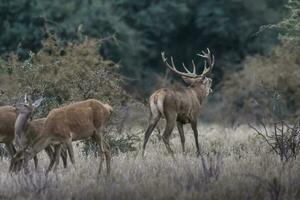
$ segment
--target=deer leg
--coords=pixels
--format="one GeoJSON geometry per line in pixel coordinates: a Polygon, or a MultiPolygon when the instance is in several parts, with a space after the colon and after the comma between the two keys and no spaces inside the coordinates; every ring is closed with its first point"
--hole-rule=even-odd
{"type": "Polygon", "coordinates": [[[24,161],[23,165],[24,169],[24,172],[27,176],[30,172],[29,165],[28,166],[28,161],[24,161]]]}
{"type": "Polygon", "coordinates": [[[172,132],[175,126],[176,121],[176,117],[174,118],[173,116],[177,116],[175,115],[171,116],[173,117],[167,118],[166,125],[162,138],[164,143],[166,147],[168,152],[173,156],[174,153],[170,146],[170,144],[169,139],[172,132]]]}
{"type": "Polygon", "coordinates": [[[37,153],[44,149],[50,144],[51,140],[51,138],[42,137],[36,141],[31,149],[28,149],[28,151],[23,151],[25,150],[16,153],[16,154],[12,160],[12,165],[17,165],[17,168],[15,167],[11,170],[15,172],[18,171],[20,171],[23,163],[25,163],[32,159],[37,153]]]}
{"type": "Polygon", "coordinates": [[[10,164],[9,171],[13,171],[11,170],[15,168],[15,167],[13,163],[12,164],[12,159],[14,156],[16,152],[16,151],[12,143],[5,143],[5,145],[10,156],[11,156],[11,160],[10,164]]]}
{"type": "Polygon", "coordinates": [[[63,163],[64,168],[67,168],[67,163],[68,149],[67,150],[65,145],[64,145],[61,150],[61,156],[63,163]]]}
{"type": "Polygon", "coordinates": [[[36,154],[33,159],[34,159],[35,170],[39,169],[38,168],[38,159],[36,154]]]}
{"type": "Polygon", "coordinates": [[[100,157],[100,162],[99,166],[98,175],[100,175],[102,171],[103,166],[103,162],[105,157],[103,150],[104,151],[100,146],[102,145],[98,144],[99,145],[100,157]]]}
{"type": "Polygon", "coordinates": [[[102,133],[97,133],[93,136],[96,136],[94,137],[99,147],[100,157],[100,162],[99,166],[98,175],[100,175],[103,167],[103,161],[105,156],[104,153],[104,147],[101,140],[102,139],[101,134],[102,133]]]}
{"type": "Polygon", "coordinates": [[[185,153],[185,138],[184,134],[183,125],[181,122],[177,122],[177,127],[180,137],[182,148],[183,153],[185,153]]]}
{"type": "Polygon", "coordinates": [[[98,174],[100,174],[102,170],[102,166],[104,158],[106,159],[107,174],[111,173],[110,172],[110,164],[111,160],[110,151],[108,143],[105,143],[105,139],[101,129],[100,129],[96,132],[95,137],[96,141],[98,144],[100,148],[99,147],[100,153],[100,162],[98,174]]]}
{"type": "Polygon", "coordinates": [[[61,144],[57,144],[56,146],[55,144],[55,160],[54,171],[56,172],[60,161],[61,149],[62,145],[61,147],[61,144]]]}
{"type": "Polygon", "coordinates": [[[50,172],[53,166],[55,161],[54,157],[54,153],[50,145],[49,146],[45,148],[45,151],[49,158],[50,162],[48,167],[46,171],[46,175],[50,172]]]}
{"type": "Polygon", "coordinates": [[[192,123],[191,121],[191,126],[194,134],[195,142],[197,150],[197,156],[200,156],[200,151],[198,139],[198,134],[197,125],[197,121],[193,121],[192,123]]]}
{"type": "Polygon", "coordinates": [[[74,167],[75,168],[76,168],[75,165],[75,159],[74,152],[72,144],[72,141],[68,141],[67,143],[66,141],[66,145],[67,149],[71,162],[74,167]]]}
{"type": "Polygon", "coordinates": [[[105,147],[104,151],[105,155],[106,163],[107,174],[110,174],[111,166],[110,168],[111,158],[111,154],[110,147],[109,143],[104,139],[106,138],[103,138],[104,146],[105,147]]]}
{"type": "Polygon", "coordinates": [[[151,117],[150,122],[145,133],[144,141],[143,146],[143,150],[142,155],[144,156],[146,146],[150,136],[157,124],[160,119],[161,115],[159,114],[157,114],[157,115],[153,117],[151,114],[151,117]]]}

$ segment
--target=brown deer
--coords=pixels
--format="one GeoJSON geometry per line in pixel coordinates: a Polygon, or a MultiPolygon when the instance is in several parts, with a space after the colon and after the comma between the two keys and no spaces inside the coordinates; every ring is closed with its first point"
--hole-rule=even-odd
{"type": "Polygon", "coordinates": [[[14,124],[16,120],[17,116],[17,113],[15,108],[11,106],[1,106],[0,109],[0,143],[4,143],[12,158],[16,151],[13,144],[14,136],[14,124]]]}
{"type": "MultiPolygon", "coordinates": [[[[100,174],[102,168],[102,164],[105,156],[106,162],[107,174],[110,174],[110,164],[111,156],[109,144],[106,142],[103,131],[107,124],[112,111],[112,107],[97,100],[92,99],[78,102],[52,110],[48,115],[41,135],[34,143],[32,147],[17,153],[14,157],[12,163],[22,163],[29,160],[44,148],[50,144],[55,144],[57,145],[55,157],[56,161],[55,166],[55,170],[59,160],[58,156],[61,149],[61,144],[66,144],[72,163],[75,163],[74,154],[72,146],[72,141],[81,140],[91,137],[99,144],[101,159],[98,173],[100,174]]],[[[19,168],[13,170],[18,171],[21,169],[19,168]]]]}
{"type": "MultiPolygon", "coordinates": [[[[46,120],[46,118],[37,119],[32,121],[27,120],[31,117],[32,112],[37,109],[43,100],[43,98],[38,99],[33,103],[27,99],[27,95],[25,95],[24,102],[18,102],[15,107],[17,112],[17,117],[15,121],[14,128],[15,133],[14,134],[14,142],[17,149],[21,150],[32,144],[37,138],[41,137],[43,126],[46,120]]],[[[48,168],[46,172],[47,174],[52,168],[54,164],[55,160],[55,156],[52,147],[54,145],[50,145],[44,148],[50,160],[48,168]]],[[[63,149],[60,154],[63,161],[64,168],[68,167],[67,166],[67,153],[66,149],[63,149]]],[[[10,165],[10,171],[13,171],[13,168],[18,166],[10,165]]],[[[39,162],[35,158],[36,163],[39,162]]],[[[36,158],[36,156],[33,157],[36,158]]]]}
{"type": "Polygon", "coordinates": [[[212,91],[211,87],[212,79],[207,77],[207,76],[211,71],[214,65],[214,57],[207,48],[207,53],[202,50],[202,54],[196,54],[199,56],[205,58],[205,63],[203,72],[199,75],[196,74],[196,66],[192,60],[193,72],[189,71],[183,63],[183,67],[186,72],[181,72],[177,70],[174,64],[173,58],[171,56],[171,64],[168,63],[168,60],[165,56],[164,52],[161,53],[163,62],[169,69],[177,74],[181,75],[182,79],[190,86],[183,88],[163,88],[156,91],[149,97],[150,109],[150,122],[145,134],[143,146],[143,156],[149,138],[161,117],[166,118],[166,126],[162,138],[165,145],[169,153],[174,154],[170,146],[169,139],[172,131],[176,124],[180,135],[183,153],[185,150],[185,138],[183,129],[183,125],[190,122],[194,134],[197,151],[197,154],[200,155],[200,152],[198,140],[197,119],[200,113],[201,107],[204,100],[212,91]]]}
{"type": "MultiPolygon", "coordinates": [[[[15,136],[15,132],[14,134],[15,129],[14,127],[17,117],[18,113],[16,108],[12,106],[1,106],[0,109],[0,143],[4,143],[11,157],[13,157],[16,152],[16,150],[13,144],[13,143],[15,136]]],[[[33,120],[27,128],[27,131],[31,133],[31,137],[37,137],[40,133],[45,119],[36,119],[38,120],[33,120]]],[[[54,153],[51,147],[46,147],[45,150],[50,160],[54,158],[54,153]]],[[[66,157],[65,153],[62,157],[64,165],[65,166],[67,165],[66,157]]],[[[39,167],[38,166],[38,160],[36,156],[34,158],[35,168],[39,167]]]]}

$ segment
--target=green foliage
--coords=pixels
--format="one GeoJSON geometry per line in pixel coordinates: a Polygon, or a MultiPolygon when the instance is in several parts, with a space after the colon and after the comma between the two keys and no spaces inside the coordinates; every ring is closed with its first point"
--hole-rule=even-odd
{"type": "MultiPolygon", "coordinates": [[[[106,60],[99,54],[98,50],[101,45],[101,40],[86,37],[82,42],[76,42],[64,44],[54,35],[49,34],[48,38],[42,42],[43,46],[37,53],[30,52],[29,59],[21,62],[15,54],[9,55],[7,63],[3,64],[4,73],[0,74],[1,90],[3,93],[0,97],[1,104],[7,105],[15,103],[18,98],[26,93],[31,95],[34,99],[43,95],[45,98],[42,108],[37,111],[34,116],[37,117],[46,116],[49,111],[62,105],[71,102],[94,98],[108,103],[114,107],[114,113],[111,120],[112,125],[117,127],[120,116],[116,114],[122,106],[128,103],[129,97],[122,88],[123,82],[118,72],[120,68],[110,60],[106,60]]],[[[122,152],[136,149],[132,146],[135,140],[133,136],[125,136],[121,134],[115,134],[119,131],[110,132],[106,135],[109,135],[109,139],[112,149],[118,147],[122,152]]],[[[84,141],[84,151],[88,153],[92,152],[97,153],[95,144],[90,141],[84,141]]]]}
{"type": "Polygon", "coordinates": [[[210,47],[216,55],[217,61],[214,74],[216,82],[222,80],[223,72],[236,70],[246,55],[258,52],[263,52],[273,45],[276,38],[275,34],[270,32],[256,36],[255,34],[261,25],[276,23],[280,19],[282,6],[287,0],[276,0],[276,4],[271,0],[259,0],[255,1],[237,0],[220,1],[216,0],[202,1],[190,0],[186,1],[174,0],[155,1],[141,0],[137,1],[127,0],[91,0],[87,1],[71,0],[47,0],[43,1],[31,0],[6,0],[0,2],[0,27],[2,31],[0,35],[0,53],[16,50],[19,57],[28,58],[28,50],[35,52],[42,46],[41,42],[47,35],[47,29],[56,32],[61,39],[70,41],[83,39],[82,34],[101,38],[115,34],[117,41],[107,41],[102,45],[101,52],[104,57],[121,63],[123,74],[130,78],[128,91],[132,92],[138,88],[143,88],[140,93],[148,93],[153,90],[155,80],[154,72],[161,72],[165,70],[161,63],[160,52],[165,51],[181,61],[190,61],[196,53],[203,48],[210,47]]]}
{"type": "Polygon", "coordinates": [[[289,11],[289,16],[282,21],[278,23],[278,24],[274,26],[277,27],[283,30],[284,32],[281,39],[294,41],[296,42],[300,42],[300,1],[298,0],[289,0],[287,7],[289,11]]]}
{"type": "MultiPolygon", "coordinates": [[[[221,110],[227,117],[225,121],[233,124],[235,120],[244,123],[250,120],[259,122],[262,118],[269,117],[275,118],[281,120],[291,116],[299,116],[300,94],[298,91],[300,85],[299,78],[299,38],[300,34],[299,30],[300,14],[299,16],[300,0],[290,0],[287,4],[289,15],[277,24],[262,26],[261,30],[268,28],[276,28],[281,30],[281,34],[279,37],[283,43],[275,48],[267,56],[257,55],[246,58],[243,64],[243,69],[237,72],[227,74],[222,85],[222,91],[218,103],[222,102],[218,109],[214,110],[215,113],[221,110]]],[[[224,115],[220,115],[220,120],[224,121],[224,115]]]]}
{"type": "Polygon", "coordinates": [[[96,98],[114,105],[120,105],[127,97],[121,86],[121,77],[117,74],[118,66],[111,61],[103,59],[98,52],[98,48],[100,41],[91,38],[87,38],[82,42],[68,43],[64,46],[54,35],[50,35],[47,39],[43,41],[43,48],[37,53],[30,53],[29,59],[22,62],[19,61],[16,55],[10,55],[5,71],[10,72],[2,74],[1,81],[2,82],[1,89],[5,92],[2,99],[3,103],[10,104],[14,101],[14,98],[26,94],[31,94],[34,98],[42,95],[46,97],[47,103],[53,104],[47,106],[47,110],[67,102],[82,100],[92,98],[96,98]]]}

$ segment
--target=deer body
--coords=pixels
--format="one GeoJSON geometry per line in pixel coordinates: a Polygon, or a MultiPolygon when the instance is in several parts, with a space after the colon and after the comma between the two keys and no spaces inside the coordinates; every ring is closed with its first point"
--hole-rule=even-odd
{"type": "MultiPolygon", "coordinates": [[[[4,143],[5,144],[10,155],[11,155],[12,158],[16,152],[13,142],[15,137],[15,123],[17,119],[18,114],[16,108],[11,106],[2,106],[0,109],[0,143],[4,143]]],[[[43,125],[45,121],[45,117],[41,119],[37,119],[30,122],[26,128],[26,136],[28,132],[27,142],[31,142],[31,139],[33,139],[40,136],[43,125]]],[[[50,160],[54,157],[53,151],[52,151],[51,147],[46,147],[45,150],[50,160]]],[[[35,164],[36,169],[38,165],[38,160],[36,156],[34,158],[35,164]]],[[[63,157],[64,165],[66,165],[66,159],[64,158],[63,157]]]]}
{"type": "MultiPolygon", "coordinates": [[[[85,139],[92,136],[100,146],[101,159],[100,163],[99,174],[102,168],[102,162],[105,155],[106,161],[107,171],[109,174],[110,168],[110,151],[108,143],[106,142],[103,134],[103,130],[108,122],[112,109],[109,105],[101,103],[102,102],[92,99],[84,101],[71,104],[60,108],[54,109],[49,113],[45,122],[41,136],[37,139],[32,148],[21,152],[14,158],[14,162],[16,162],[24,159],[25,161],[29,160],[46,146],[50,144],[66,144],[70,155],[71,161],[74,162],[74,155],[71,142],[73,141],[85,139]]],[[[60,146],[57,146],[56,153],[56,160],[60,150],[60,146]]],[[[59,161],[56,161],[55,169],[59,161]]]]}
{"type": "Polygon", "coordinates": [[[102,103],[96,100],[88,100],[71,104],[51,111],[48,116],[45,124],[44,129],[45,134],[51,138],[55,142],[56,140],[59,144],[63,140],[70,140],[74,141],[83,139],[92,135],[99,129],[104,128],[109,119],[110,113],[102,103]]]}
{"type": "Polygon", "coordinates": [[[167,88],[162,88],[153,93],[149,99],[151,112],[154,113],[158,112],[164,117],[165,113],[172,113],[177,116],[176,120],[183,124],[190,123],[191,121],[199,116],[202,102],[206,94],[205,90],[201,90],[199,92],[193,88],[177,88],[173,89],[167,88]]]}
{"type": "Polygon", "coordinates": [[[175,67],[172,57],[171,59],[172,65],[169,64],[164,56],[162,52],[162,57],[165,64],[174,72],[180,74],[185,82],[189,84],[189,86],[184,88],[163,88],[156,91],[149,97],[150,109],[150,123],[145,133],[145,137],[143,147],[143,155],[149,138],[161,117],[166,118],[166,126],[162,138],[169,153],[174,154],[170,146],[169,141],[170,136],[175,126],[177,126],[181,141],[183,153],[185,150],[185,138],[183,129],[183,125],[187,123],[191,124],[194,134],[198,156],[200,152],[198,141],[197,119],[200,114],[202,104],[204,100],[209,94],[211,91],[211,86],[212,80],[205,75],[212,70],[211,69],[214,63],[214,57],[210,55],[209,49],[207,54],[199,55],[206,58],[205,69],[201,75],[196,75],[196,68],[193,61],[193,73],[186,69],[183,63],[183,66],[188,73],[179,72],[175,67]],[[206,67],[206,61],[209,65],[209,68],[206,67]]]}
{"type": "Polygon", "coordinates": [[[14,107],[10,106],[3,106],[1,107],[0,108],[0,143],[4,143],[9,153],[12,156],[12,158],[15,153],[15,149],[12,142],[13,142],[14,138],[14,124],[16,120],[17,116],[16,110],[14,107]]]}

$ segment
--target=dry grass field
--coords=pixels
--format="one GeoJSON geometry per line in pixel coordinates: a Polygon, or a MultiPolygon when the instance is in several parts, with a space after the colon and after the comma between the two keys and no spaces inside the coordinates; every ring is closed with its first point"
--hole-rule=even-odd
{"type": "MultiPolygon", "coordinates": [[[[15,175],[8,174],[9,160],[3,159],[0,163],[0,199],[108,199],[217,199],[300,199],[300,164],[299,159],[283,164],[277,155],[270,151],[269,147],[246,126],[242,126],[236,129],[225,128],[215,125],[206,125],[200,124],[199,129],[200,133],[199,138],[204,156],[203,159],[196,157],[193,134],[187,125],[186,129],[186,143],[187,151],[186,155],[182,155],[178,132],[174,132],[171,142],[173,148],[176,152],[175,159],[167,154],[163,143],[154,136],[148,146],[145,157],[141,157],[141,152],[121,153],[113,157],[111,174],[108,178],[103,174],[97,179],[99,159],[92,156],[87,158],[81,153],[80,147],[76,147],[76,171],[70,164],[67,169],[60,168],[57,173],[50,173],[47,178],[44,174],[44,169],[48,163],[43,154],[38,157],[44,157],[40,162],[40,167],[38,171],[27,176],[22,173],[15,175]]],[[[141,141],[137,146],[141,150],[141,141]]]]}

